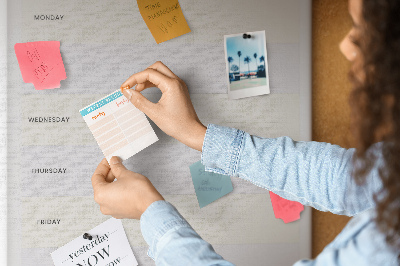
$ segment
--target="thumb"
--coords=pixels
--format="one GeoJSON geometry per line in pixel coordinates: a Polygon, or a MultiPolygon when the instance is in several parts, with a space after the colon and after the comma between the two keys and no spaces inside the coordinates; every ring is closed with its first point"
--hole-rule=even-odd
{"type": "Polygon", "coordinates": [[[122,91],[124,92],[123,93],[126,98],[129,99],[132,104],[141,111],[148,115],[148,112],[153,108],[155,104],[150,101],[139,92],[135,90],[131,89],[126,89],[122,91]]]}
{"type": "Polygon", "coordinates": [[[119,157],[115,156],[113,156],[110,160],[110,167],[112,172],[117,179],[123,178],[124,174],[124,172],[129,171],[122,163],[122,161],[119,157]]]}

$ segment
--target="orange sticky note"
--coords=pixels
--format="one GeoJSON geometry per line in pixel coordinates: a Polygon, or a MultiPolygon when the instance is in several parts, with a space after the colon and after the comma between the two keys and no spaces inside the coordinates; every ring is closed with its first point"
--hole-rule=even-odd
{"type": "Polygon", "coordinates": [[[293,201],[287,200],[277,195],[270,191],[269,193],[270,195],[271,201],[275,216],[277,219],[281,219],[286,223],[292,222],[296,220],[300,219],[300,213],[304,210],[304,206],[300,203],[293,201]]]}
{"type": "Polygon", "coordinates": [[[39,41],[37,42],[19,43],[15,44],[14,48],[20,68],[23,79],[25,83],[33,83],[36,90],[51,89],[60,87],[60,81],[66,79],[66,74],[60,51],[60,41],[39,41]]]}
{"type": "Polygon", "coordinates": [[[147,26],[158,44],[160,43],[185,34],[191,31],[186,21],[181,9],[179,2],[176,0],[137,0],[139,10],[147,26]]]}

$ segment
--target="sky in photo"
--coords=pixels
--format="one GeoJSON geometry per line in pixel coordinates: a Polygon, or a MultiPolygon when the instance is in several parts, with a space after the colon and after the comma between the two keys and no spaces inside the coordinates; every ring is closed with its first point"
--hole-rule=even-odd
{"type": "Polygon", "coordinates": [[[241,34],[237,36],[231,37],[227,37],[226,40],[227,53],[227,57],[232,56],[233,60],[230,65],[235,64],[239,66],[239,62],[238,51],[241,51],[242,54],[240,58],[240,64],[241,72],[247,72],[248,68],[247,63],[244,62],[244,57],[249,56],[251,60],[250,65],[250,72],[256,72],[256,66],[255,62],[254,53],[257,53],[257,66],[261,64],[259,58],[263,55],[265,59],[265,43],[264,32],[259,33],[251,33],[252,37],[251,39],[244,39],[241,34]]]}

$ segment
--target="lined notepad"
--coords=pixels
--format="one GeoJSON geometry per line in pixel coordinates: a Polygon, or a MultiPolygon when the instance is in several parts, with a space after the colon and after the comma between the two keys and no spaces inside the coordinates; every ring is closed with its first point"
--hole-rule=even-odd
{"type": "Polygon", "coordinates": [[[154,143],[158,138],[151,126],[144,113],[139,110],[118,90],[87,106],[79,111],[92,133],[108,162],[112,156],[117,156],[124,160],[128,158],[154,143]]]}

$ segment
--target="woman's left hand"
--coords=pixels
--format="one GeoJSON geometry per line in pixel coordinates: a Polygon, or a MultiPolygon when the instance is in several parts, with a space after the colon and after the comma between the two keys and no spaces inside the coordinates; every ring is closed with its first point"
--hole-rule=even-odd
{"type": "Polygon", "coordinates": [[[112,216],[119,219],[126,218],[139,219],[143,213],[153,202],[164,199],[158,191],[157,191],[148,178],[140,174],[129,171],[123,164],[119,157],[112,157],[109,165],[106,159],[103,159],[95,171],[92,177],[92,184],[94,191],[94,199],[100,206],[100,210],[103,214],[112,216]],[[114,182],[113,182],[115,178],[118,179],[114,182]]]}

